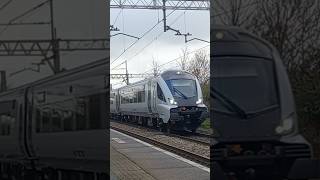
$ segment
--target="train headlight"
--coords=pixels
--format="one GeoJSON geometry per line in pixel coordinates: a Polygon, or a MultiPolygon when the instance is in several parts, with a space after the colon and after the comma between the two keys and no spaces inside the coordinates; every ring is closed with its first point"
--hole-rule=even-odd
{"type": "Polygon", "coordinates": [[[203,100],[202,99],[198,99],[196,102],[197,106],[199,104],[202,104],[203,100]]]}
{"type": "Polygon", "coordinates": [[[173,99],[169,99],[170,104],[175,105],[177,105],[177,102],[173,99]]]}
{"type": "Polygon", "coordinates": [[[289,133],[293,130],[294,126],[294,119],[293,115],[290,115],[289,117],[283,120],[282,125],[279,126],[275,128],[276,133],[280,134],[284,135],[282,134],[287,134],[289,133]]]}

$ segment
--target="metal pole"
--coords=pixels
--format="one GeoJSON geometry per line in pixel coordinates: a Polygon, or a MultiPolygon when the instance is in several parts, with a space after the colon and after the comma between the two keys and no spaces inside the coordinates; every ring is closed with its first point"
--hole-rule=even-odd
{"type": "Polygon", "coordinates": [[[168,31],[167,30],[167,29],[166,25],[167,27],[166,22],[166,0],[163,0],[163,14],[164,28],[164,32],[168,31]]]}
{"type": "Polygon", "coordinates": [[[50,15],[51,23],[50,21],[51,25],[51,38],[52,40],[55,39],[55,35],[54,24],[54,20],[53,16],[54,18],[53,13],[53,0],[50,0],[50,15]]]}
{"type": "Polygon", "coordinates": [[[56,29],[54,25],[54,15],[53,0],[50,0],[50,8],[51,24],[51,36],[53,48],[53,54],[54,68],[54,72],[55,74],[60,72],[60,62],[59,47],[59,43],[57,39],[56,38],[56,29]]]}
{"type": "Polygon", "coordinates": [[[126,82],[128,86],[129,84],[129,77],[127,65],[127,60],[125,61],[126,71],[126,82]]]}
{"type": "Polygon", "coordinates": [[[3,92],[7,90],[6,74],[6,71],[0,71],[0,76],[1,80],[0,84],[1,82],[0,88],[0,92],[3,92]]]}

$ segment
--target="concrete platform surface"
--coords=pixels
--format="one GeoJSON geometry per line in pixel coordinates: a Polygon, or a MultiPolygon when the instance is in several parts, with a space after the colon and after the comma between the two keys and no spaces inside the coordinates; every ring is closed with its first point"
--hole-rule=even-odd
{"type": "Polygon", "coordinates": [[[114,130],[110,130],[110,135],[110,156],[111,160],[110,164],[111,178],[113,180],[120,180],[124,179],[133,180],[138,180],[142,179],[151,180],[206,180],[210,180],[210,169],[199,164],[186,159],[182,157],[149,144],[114,130]]]}

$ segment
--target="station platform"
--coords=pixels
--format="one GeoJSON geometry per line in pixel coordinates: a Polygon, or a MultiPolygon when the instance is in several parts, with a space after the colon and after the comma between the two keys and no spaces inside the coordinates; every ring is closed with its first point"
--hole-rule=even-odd
{"type": "Polygon", "coordinates": [[[193,162],[182,157],[149,144],[127,135],[111,129],[110,132],[110,168],[111,180],[121,180],[125,179],[134,180],[173,180],[210,180],[210,169],[197,163],[193,162]]]}

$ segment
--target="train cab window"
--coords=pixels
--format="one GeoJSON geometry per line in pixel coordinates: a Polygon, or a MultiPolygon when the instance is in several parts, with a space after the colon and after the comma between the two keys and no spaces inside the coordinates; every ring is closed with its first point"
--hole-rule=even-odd
{"type": "Polygon", "coordinates": [[[159,100],[160,98],[160,100],[165,102],[165,97],[161,88],[158,83],[157,85],[157,96],[159,100]]]}

